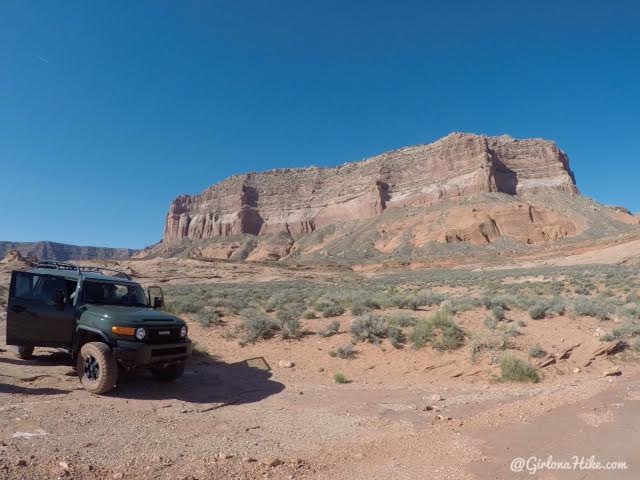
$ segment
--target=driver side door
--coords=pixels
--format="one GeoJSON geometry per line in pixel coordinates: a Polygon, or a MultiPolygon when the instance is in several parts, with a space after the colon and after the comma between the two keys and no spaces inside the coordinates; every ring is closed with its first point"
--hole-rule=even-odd
{"type": "Polygon", "coordinates": [[[70,346],[72,341],[74,320],[73,308],[67,295],[66,281],[62,277],[15,271],[12,275],[7,310],[6,343],[10,345],[23,345],[65,347],[70,346]]]}

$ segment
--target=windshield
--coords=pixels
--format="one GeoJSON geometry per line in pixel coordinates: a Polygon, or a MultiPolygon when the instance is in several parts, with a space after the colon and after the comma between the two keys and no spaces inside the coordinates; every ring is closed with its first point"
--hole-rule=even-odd
{"type": "Polygon", "coordinates": [[[131,306],[147,306],[147,298],[141,286],[137,284],[125,283],[115,283],[107,282],[85,281],[83,289],[83,299],[85,303],[131,306]]]}

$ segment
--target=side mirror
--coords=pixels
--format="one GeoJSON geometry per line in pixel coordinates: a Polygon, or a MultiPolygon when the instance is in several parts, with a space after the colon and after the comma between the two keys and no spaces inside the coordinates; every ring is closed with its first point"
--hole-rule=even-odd
{"type": "Polygon", "coordinates": [[[148,302],[151,307],[155,309],[164,308],[164,297],[162,289],[158,286],[151,286],[147,288],[148,302]]]}

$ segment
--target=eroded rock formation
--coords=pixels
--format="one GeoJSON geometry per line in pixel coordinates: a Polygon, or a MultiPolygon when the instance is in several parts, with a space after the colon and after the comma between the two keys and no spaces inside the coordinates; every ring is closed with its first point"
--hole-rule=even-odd
{"type": "MultiPolygon", "coordinates": [[[[211,187],[199,195],[184,195],[175,199],[169,208],[163,240],[168,245],[187,239],[198,240],[247,234],[260,235],[285,233],[295,240],[323,226],[375,217],[387,209],[426,206],[444,200],[479,193],[501,192],[514,195],[549,188],[577,194],[574,176],[569,166],[567,155],[552,142],[543,140],[517,140],[508,136],[490,137],[479,135],[454,133],[431,144],[404,148],[376,156],[361,162],[351,163],[335,168],[315,168],[276,170],[263,173],[235,176],[211,187]]],[[[564,233],[562,224],[559,232],[541,227],[536,239],[550,239],[564,233]]],[[[457,241],[468,236],[463,229],[454,229],[445,234],[444,241],[457,241]]],[[[482,222],[482,236],[490,239],[495,233],[495,226],[486,217],[482,222]]],[[[268,258],[270,253],[262,252],[259,258],[268,258]]],[[[286,254],[287,246],[279,254],[286,254]]]]}

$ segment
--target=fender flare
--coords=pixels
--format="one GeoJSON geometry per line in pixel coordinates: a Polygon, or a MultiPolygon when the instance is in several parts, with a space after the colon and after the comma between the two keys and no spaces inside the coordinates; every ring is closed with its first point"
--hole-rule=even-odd
{"type": "Polygon", "coordinates": [[[75,358],[80,348],[79,339],[82,336],[83,332],[87,332],[96,335],[101,338],[102,341],[111,347],[111,342],[105,333],[100,330],[91,327],[83,326],[77,326],[76,329],[74,342],[74,346],[72,354],[72,357],[75,358]]]}

